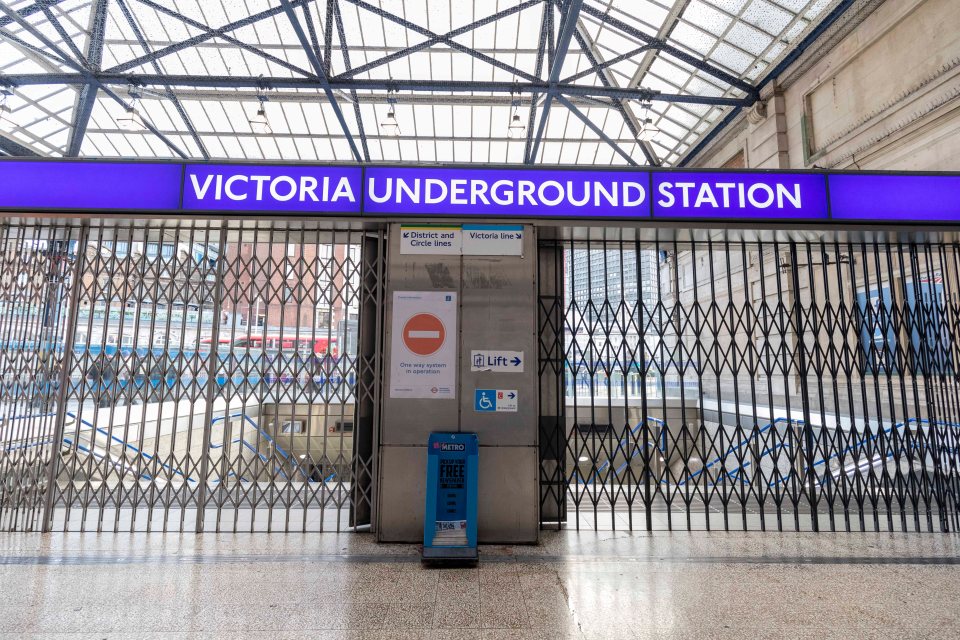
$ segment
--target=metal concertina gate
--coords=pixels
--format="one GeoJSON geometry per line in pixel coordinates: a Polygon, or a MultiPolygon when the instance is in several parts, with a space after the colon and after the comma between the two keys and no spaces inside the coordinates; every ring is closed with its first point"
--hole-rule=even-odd
{"type": "Polygon", "coordinates": [[[958,531],[960,444],[960,255],[957,244],[837,242],[620,242],[542,241],[539,245],[541,425],[541,519],[544,525],[599,529],[887,530],[958,531]]]}
{"type": "Polygon", "coordinates": [[[383,232],[334,231],[306,223],[139,222],[7,225],[0,230],[0,373],[0,530],[316,531],[354,529],[369,523],[373,499],[373,427],[379,402],[381,310],[385,241],[383,232]]]}

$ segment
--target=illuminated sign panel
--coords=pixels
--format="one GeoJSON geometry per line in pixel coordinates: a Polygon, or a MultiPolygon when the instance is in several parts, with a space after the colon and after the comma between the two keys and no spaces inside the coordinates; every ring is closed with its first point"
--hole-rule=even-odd
{"type": "Polygon", "coordinates": [[[1,159],[0,164],[0,210],[17,213],[50,212],[208,213],[323,215],[378,218],[494,218],[532,219],[716,221],[725,223],[778,222],[818,223],[841,222],[870,222],[903,224],[960,222],[960,175],[741,171],[626,170],[460,167],[361,166],[268,164],[120,162],[1,159]]]}
{"type": "Polygon", "coordinates": [[[714,172],[694,173],[690,172],[655,172],[654,177],[653,202],[653,216],[657,218],[824,220],[828,217],[825,175],[819,174],[720,173],[714,172]]]}
{"type": "Polygon", "coordinates": [[[178,164],[62,162],[7,160],[0,162],[0,208],[14,210],[78,209],[83,210],[176,210],[179,206],[182,166],[178,164]]]}
{"type": "Polygon", "coordinates": [[[615,217],[644,218],[650,216],[649,199],[649,174],[645,172],[489,169],[477,168],[418,168],[372,167],[365,170],[366,188],[363,213],[375,215],[394,214],[539,217],[615,217]]]}
{"type": "Polygon", "coordinates": [[[358,167],[272,165],[221,165],[199,164],[186,166],[183,188],[183,209],[195,211],[277,211],[311,213],[360,213],[362,170],[358,167]]]}
{"type": "Polygon", "coordinates": [[[936,175],[841,174],[829,176],[832,218],[836,220],[865,221],[925,222],[960,222],[960,176],[936,175]]]}

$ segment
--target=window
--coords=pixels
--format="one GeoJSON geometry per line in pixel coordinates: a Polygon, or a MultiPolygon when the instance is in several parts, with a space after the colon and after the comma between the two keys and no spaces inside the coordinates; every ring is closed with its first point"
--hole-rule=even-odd
{"type": "Polygon", "coordinates": [[[328,307],[318,307],[316,310],[316,316],[315,323],[317,327],[327,327],[330,323],[330,311],[328,307]]]}
{"type": "Polygon", "coordinates": [[[286,434],[298,434],[304,432],[304,420],[291,420],[283,423],[281,427],[281,433],[286,434]]]}

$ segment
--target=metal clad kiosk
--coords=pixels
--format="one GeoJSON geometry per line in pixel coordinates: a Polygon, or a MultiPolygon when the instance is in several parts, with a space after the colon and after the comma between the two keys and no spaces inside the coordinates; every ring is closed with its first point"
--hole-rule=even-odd
{"type": "Polygon", "coordinates": [[[474,433],[435,432],[430,434],[428,444],[427,482],[422,556],[424,560],[477,560],[478,436],[474,433]]]}

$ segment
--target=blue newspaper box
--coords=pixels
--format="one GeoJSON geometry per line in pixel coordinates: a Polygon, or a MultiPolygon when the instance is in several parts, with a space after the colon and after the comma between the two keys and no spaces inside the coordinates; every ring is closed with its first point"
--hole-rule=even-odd
{"type": "Polygon", "coordinates": [[[477,548],[478,436],[474,433],[435,432],[430,435],[428,445],[427,483],[422,558],[426,560],[476,561],[478,557],[477,548]]]}

